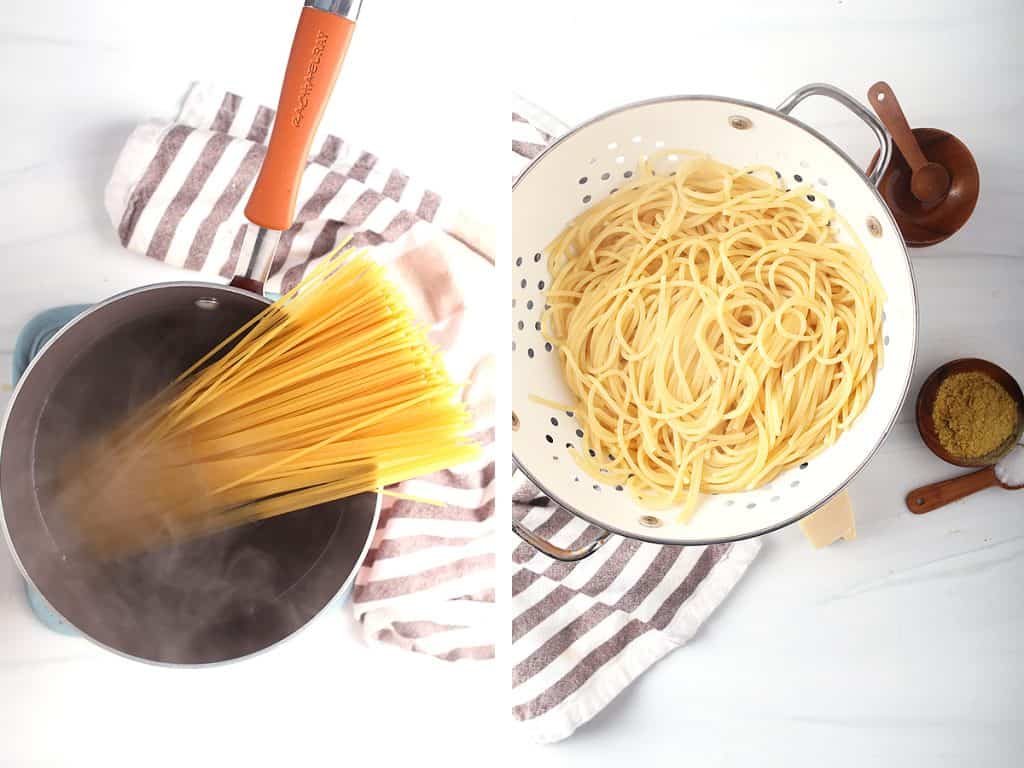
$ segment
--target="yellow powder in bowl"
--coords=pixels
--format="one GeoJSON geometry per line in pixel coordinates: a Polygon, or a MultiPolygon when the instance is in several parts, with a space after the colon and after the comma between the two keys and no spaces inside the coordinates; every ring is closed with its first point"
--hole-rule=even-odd
{"type": "Polygon", "coordinates": [[[991,377],[978,372],[955,373],[945,379],[938,388],[932,414],[939,442],[946,451],[958,457],[969,459],[979,458],[998,450],[1016,430],[1018,417],[1016,403],[1008,392],[991,377]]]}

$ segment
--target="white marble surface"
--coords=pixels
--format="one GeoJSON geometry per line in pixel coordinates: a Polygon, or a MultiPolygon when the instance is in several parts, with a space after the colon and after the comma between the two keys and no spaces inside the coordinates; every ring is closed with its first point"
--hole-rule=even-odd
{"type": "MultiPolygon", "coordinates": [[[[5,547],[0,547],[0,766],[313,765],[362,762],[386,765],[417,762],[425,754],[445,754],[452,765],[470,765],[505,726],[507,711],[493,694],[508,684],[492,665],[460,669],[403,653],[367,649],[340,610],[331,611],[285,645],[245,663],[208,670],[176,670],[150,667],[116,658],[82,640],[59,637],[37,624],[24,601],[21,582],[5,547]]],[[[170,117],[192,79],[211,79],[231,89],[275,102],[300,3],[296,0],[129,2],[122,0],[57,0],[44,4],[5,1],[0,6],[0,242],[0,374],[6,382],[15,334],[31,315],[50,306],[96,300],[128,287],[178,277],[182,273],[121,250],[102,208],[102,190],[118,149],[135,123],[150,117],[170,117]]],[[[493,75],[481,66],[488,45],[451,24],[440,24],[433,6],[395,0],[368,0],[327,120],[338,132],[419,177],[480,207],[490,205],[482,190],[506,187],[498,139],[508,120],[504,94],[487,97],[493,75]],[[478,158],[495,152],[494,173],[478,158]]],[[[482,26],[481,12],[466,3],[466,22],[482,26]]]]}
{"type": "MultiPolygon", "coordinates": [[[[926,452],[907,411],[877,457],[850,487],[859,521],[859,540],[814,552],[796,527],[772,535],[745,580],[689,646],[666,658],[574,737],[555,747],[520,747],[516,759],[532,766],[580,765],[811,766],[1008,766],[1021,764],[1024,747],[1024,495],[995,490],[929,515],[915,518],[902,504],[908,489],[958,472],[926,452]]],[[[670,93],[713,93],[773,104],[807,81],[829,81],[865,100],[866,89],[878,78],[890,82],[913,123],[949,129],[971,146],[981,170],[981,200],[966,229],[939,247],[912,252],[920,297],[921,342],[913,392],[934,367],[957,356],[980,356],[996,361],[1024,381],[1024,246],[1019,233],[1024,194],[1019,136],[1024,114],[1024,6],[1016,2],[902,2],[898,0],[669,3],[639,0],[602,15],[592,3],[572,0],[547,6],[540,24],[521,17],[510,30],[520,52],[510,77],[517,92],[571,123],[631,100],[670,93]]],[[[872,150],[867,130],[836,106],[809,102],[798,113],[866,163],[872,150]]]]}
{"type": "MultiPolygon", "coordinates": [[[[942,512],[915,519],[901,505],[906,489],[951,472],[922,449],[907,418],[851,489],[859,512],[860,539],[822,552],[811,551],[795,528],[774,534],[746,580],[689,647],[667,658],[571,740],[546,749],[507,740],[506,673],[458,672],[413,657],[367,649],[334,612],[277,650],[242,664],[211,670],[164,670],[137,665],[45,631],[29,615],[7,551],[0,549],[0,766],[273,764],[306,765],[347,761],[478,763],[760,766],[1009,766],[1024,751],[1024,613],[1019,589],[1024,585],[1024,499],[994,490],[942,512]]],[[[772,104],[803,82],[825,79],[860,95],[877,78],[889,80],[915,122],[951,129],[972,146],[982,170],[982,198],[974,219],[956,239],[913,255],[921,296],[922,341],[916,385],[934,365],[965,353],[989,357],[1024,379],[1020,298],[1024,293],[1024,254],[1017,231],[1024,200],[1017,135],[1024,120],[1022,20],[1017,2],[817,0],[759,3],[671,4],[649,0],[617,5],[565,0],[515,11],[508,4],[446,2],[446,19],[439,4],[370,0],[329,119],[358,141],[457,194],[477,198],[482,187],[506,181],[506,82],[570,122],[634,98],[672,92],[718,92],[772,104]],[[492,135],[480,124],[498,85],[492,135]]],[[[135,122],[170,113],[190,79],[207,78],[273,100],[298,5],[288,0],[147,2],[54,0],[46,4],[5,2],[0,13],[0,271],[0,369],[7,369],[15,333],[34,312],[56,304],[95,300],[127,287],[178,276],[176,271],[125,253],[115,241],[100,200],[114,155],[135,122]]],[[[802,114],[866,161],[871,146],[866,131],[832,106],[809,104],[802,114]]]]}

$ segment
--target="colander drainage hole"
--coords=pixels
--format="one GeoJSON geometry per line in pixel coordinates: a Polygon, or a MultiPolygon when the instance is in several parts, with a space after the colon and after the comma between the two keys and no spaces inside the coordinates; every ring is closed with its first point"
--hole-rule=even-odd
{"type": "Polygon", "coordinates": [[[595,484],[592,486],[594,491],[600,492],[600,486],[597,484],[595,484]]]}
{"type": "Polygon", "coordinates": [[[538,321],[539,322],[535,322],[535,330],[539,332],[540,330],[541,332],[541,323],[538,321]]]}
{"type": "Polygon", "coordinates": [[[624,490],[624,487],[621,485],[616,485],[615,488],[615,490],[620,492],[624,490]]]}
{"type": "Polygon", "coordinates": [[[584,176],[580,178],[578,184],[582,185],[586,184],[588,180],[588,177],[584,176]]]}
{"type": "Polygon", "coordinates": [[[553,348],[550,342],[546,342],[545,345],[545,349],[547,352],[551,352],[553,348]]]}
{"type": "Polygon", "coordinates": [[[757,506],[756,503],[750,503],[746,505],[747,510],[748,509],[753,509],[757,506]]]}
{"type": "Polygon", "coordinates": [[[523,258],[519,256],[516,260],[516,266],[522,266],[523,262],[523,258]]]}
{"type": "Polygon", "coordinates": [[[550,444],[554,444],[554,439],[550,434],[546,434],[545,437],[546,441],[550,444]]]}
{"type": "Polygon", "coordinates": [[[534,254],[534,261],[535,263],[539,263],[541,261],[542,255],[539,251],[534,254]]]}
{"type": "Polygon", "coordinates": [[[519,330],[524,330],[525,325],[524,321],[520,320],[519,322],[518,320],[517,326],[519,330]]]}
{"type": "Polygon", "coordinates": [[[610,175],[612,175],[608,172],[604,172],[600,177],[602,181],[607,181],[610,179],[610,175]]]}
{"type": "Polygon", "coordinates": [[[780,496],[776,496],[778,495],[771,497],[771,502],[777,502],[780,500],[780,496]]]}
{"type": "Polygon", "coordinates": [[[808,466],[808,462],[804,462],[799,465],[799,469],[803,470],[807,468],[808,466]]]}
{"type": "Polygon", "coordinates": [[[533,300],[528,300],[527,303],[527,308],[528,310],[532,310],[534,306],[534,304],[533,300]]]}
{"type": "Polygon", "coordinates": [[[794,180],[798,182],[799,183],[803,181],[803,177],[799,174],[794,174],[794,180]]]}
{"type": "Polygon", "coordinates": [[[576,429],[575,433],[577,437],[582,438],[584,435],[583,431],[580,429],[576,429]]]}
{"type": "Polygon", "coordinates": [[[546,284],[544,280],[542,280],[538,282],[538,287],[539,291],[544,289],[546,284]]]}
{"type": "Polygon", "coordinates": [[[798,487],[800,485],[800,481],[798,480],[796,480],[791,483],[791,487],[794,488],[798,487]]]}
{"type": "Polygon", "coordinates": [[[553,461],[559,461],[559,457],[557,455],[553,455],[552,458],[553,461]]]}
{"type": "Polygon", "coordinates": [[[735,504],[735,500],[731,499],[730,499],[726,501],[726,506],[732,506],[735,504]]]}
{"type": "Polygon", "coordinates": [[[558,422],[556,418],[553,416],[550,420],[551,424],[556,427],[558,426],[558,422]]]}
{"type": "Polygon", "coordinates": [[[535,354],[533,348],[528,348],[527,353],[529,358],[533,358],[535,354]]]}
{"type": "Polygon", "coordinates": [[[591,200],[592,199],[590,195],[589,194],[583,196],[582,201],[584,204],[588,204],[591,200]]]}

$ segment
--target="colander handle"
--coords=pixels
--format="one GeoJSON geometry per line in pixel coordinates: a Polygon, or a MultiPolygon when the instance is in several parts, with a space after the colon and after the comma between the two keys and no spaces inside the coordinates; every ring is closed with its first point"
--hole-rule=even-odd
{"type": "Polygon", "coordinates": [[[564,562],[576,562],[584,559],[593,554],[606,543],[611,534],[607,531],[603,531],[597,538],[585,546],[571,550],[558,547],[527,528],[517,521],[513,519],[512,524],[513,531],[526,543],[540,552],[554,559],[564,562]]]}
{"type": "MultiPolygon", "coordinates": [[[[587,545],[571,550],[558,547],[524,526],[513,518],[512,525],[513,531],[526,543],[538,551],[554,559],[564,562],[576,562],[587,558],[604,545],[611,535],[608,531],[602,530],[599,536],[587,545]]],[[[526,478],[517,467],[513,473],[513,485],[517,485],[526,478]]]]}
{"type": "Polygon", "coordinates": [[[777,110],[788,116],[796,106],[810,96],[826,96],[845,106],[864,122],[873,132],[880,145],[879,159],[867,177],[870,182],[877,187],[885,170],[889,164],[892,152],[892,138],[873,113],[844,91],[825,83],[812,83],[797,89],[778,106],[777,110]]]}

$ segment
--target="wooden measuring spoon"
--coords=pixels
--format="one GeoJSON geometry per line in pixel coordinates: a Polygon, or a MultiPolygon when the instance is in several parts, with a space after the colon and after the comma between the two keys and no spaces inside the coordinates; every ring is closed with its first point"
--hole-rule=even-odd
{"type": "Polygon", "coordinates": [[[869,100],[905,158],[912,171],[910,189],[915,198],[925,203],[933,203],[943,198],[949,192],[951,180],[947,169],[938,163],[928,161],[923,153],[893,92],[889,85],[883,81],[879,81],[869,88],[869,100]]]}
{"type": "Polygon", "coordinates": [[[997,486],[1009,490],[1018,490],[1024,488],[1024,485],[1011,486],[1002,482],[996,474],[995,466],[990,466],[969,474],[917,488],[909,493],[906,498],[906,505],[911,512],[918,514],[929,512],[987,488],[997,486]]]}

